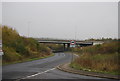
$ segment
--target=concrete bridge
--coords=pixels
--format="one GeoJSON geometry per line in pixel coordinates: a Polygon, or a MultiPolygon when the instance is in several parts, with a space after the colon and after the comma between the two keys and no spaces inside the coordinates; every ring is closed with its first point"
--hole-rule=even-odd
{"type": "MultiPolygon", "coordinates": [[[[64,46],[64,50],[68,50],[66,49],[70,48],[70,41],[45,41],[41,40],[43,41],[38,41],[39,43],[43,43],[56,44],[63,44],[64,46]]],[[[80,47],[93,45],[93,42],[87,42],[83,41],[79,42],[81,41],[76,41],[76,46],[79,46],[80,47]]]]}

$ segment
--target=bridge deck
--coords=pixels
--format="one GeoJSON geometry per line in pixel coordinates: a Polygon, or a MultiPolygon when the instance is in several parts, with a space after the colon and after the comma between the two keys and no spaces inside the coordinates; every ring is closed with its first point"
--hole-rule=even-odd
{"type": "MultiPolygon", "coordinates": [[[[70,44],[69,40],[68,42],[66,41],[37,41],[40,43],[48,43],[61,44],[70,44]]],[[[93,44],[93,42],[76,42],[76,44],[93,44]]]]}

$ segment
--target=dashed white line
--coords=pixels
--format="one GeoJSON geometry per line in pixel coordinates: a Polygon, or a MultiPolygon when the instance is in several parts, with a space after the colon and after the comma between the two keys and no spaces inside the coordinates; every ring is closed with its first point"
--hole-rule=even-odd
{"type": "Polygon", "coordinates": [[[53,68],[48,70],[47,70],[36,74],[28,76],[24,78],[21,79],[26,79],[32,77],[45,73],[53,70],[57,68],[53,68]]]}
{"type": "Polygon", "coordinates": [[[64,52],[63,55],[64,56],[65,56],[64,52]]]}

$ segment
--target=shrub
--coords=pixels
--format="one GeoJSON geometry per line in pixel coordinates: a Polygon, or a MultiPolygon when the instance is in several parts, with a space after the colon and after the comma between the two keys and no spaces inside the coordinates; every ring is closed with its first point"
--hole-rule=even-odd
{"type": "Polygon", "coordinates": [[[10,62],[15,61],[22,60],[22,57],[19,53],[15,52],[16,51],[12,48],[7,47],[3,47],[4,51],[3,49],[4,52],[3,61],[10,62]]]}
{"type": "Polygon", "coordinates": [[[7,26],[3,26],[2,29],[3,37],[2,35],[3,39],[2,37],[3,41],[3,50],[5,54],[4,56],[3,54],[3,58],[4,62],[11,62],[18,61],[22,59],[28,58],[39,57],[43,56],[48,55],[51,53],[49,48],[48,48],[44,45],[38,43],[35,39],[31,38],[26,38],[19,35],[16,30],[11,29],[13,28],[8,28],[7,26]]]}

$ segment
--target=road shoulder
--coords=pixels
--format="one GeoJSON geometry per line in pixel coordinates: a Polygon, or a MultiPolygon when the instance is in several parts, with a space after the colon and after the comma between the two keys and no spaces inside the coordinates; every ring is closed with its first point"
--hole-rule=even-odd
{"type": "Polygon", "coordinates": [[[58,66],[57,65],[57,69],[67,72],[76,74],[90,76],[103,78],[114,79],[120,79],[120,75],[117,75],[105,74],[94,72],[85,71],[81,70],[77,70],[70,67],[69,66],[70,63],[64,63],[66,64],[62,64],[58,66]]]}

